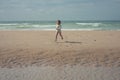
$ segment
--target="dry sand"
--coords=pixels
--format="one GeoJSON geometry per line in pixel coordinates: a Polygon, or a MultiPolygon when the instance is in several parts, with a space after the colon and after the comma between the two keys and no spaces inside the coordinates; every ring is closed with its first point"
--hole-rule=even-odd
{"type": "Polygon", "coordinates": [[[120,80],[120,68],[110,67],[83,67],[82,65],[82,67],[79,65],[77,65],[72,67],[70,66],[66,66],[58,68],[53,67],[49,66],[43,67],[44,66],[38,67],[35,66],[23,68],[12,68],[10,69],[6,68],[2,68],[2,70],[0,67],[0,80],[120,80]]]}
{"type": "Polygon", "coordinates": [[[57,42],[54,42],[55,36],[55,32],[53,31],[0,31],[0,80],[28,80],[28,78],[31,77],[29,80],[81,80],[119,80],[120,78],[118,75],[120,75],[120,31],[63,31],[64,40],[60,40],[60,37],[57,42]],[[29,70],[31,70],[32,74],[29,70]],[[47,77],[44,75],[48,75],[47,77]],[[86,76],[84,77],[81,76],[86,76]]]}

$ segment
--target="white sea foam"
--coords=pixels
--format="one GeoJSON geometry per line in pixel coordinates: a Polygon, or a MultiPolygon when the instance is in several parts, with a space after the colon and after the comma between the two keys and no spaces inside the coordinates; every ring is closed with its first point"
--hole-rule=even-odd
{"type": "Polygon", "coordinates": [[[92,26],[96,27],[101,25],[103,23],[76,23],[76,24],[84,26],[92,26]]]}
{"type": "Polygon", "coordinates": [[[0,24],[0,26],[10,26],[19,25],[17,23],[14,23],[10,24],[0,24]]]}
{"type": "Polygon", "coordinates": [[[34,27],[44,27],[42,28],[49,27],[55,27],[55,25],[31,25],[34,27]]]}
{"type": "Polygon", "coordinates": [[[61,29],[64,31],[90,31],[99,30],[103,30],[100,28],[98,29],[61,29]]]}

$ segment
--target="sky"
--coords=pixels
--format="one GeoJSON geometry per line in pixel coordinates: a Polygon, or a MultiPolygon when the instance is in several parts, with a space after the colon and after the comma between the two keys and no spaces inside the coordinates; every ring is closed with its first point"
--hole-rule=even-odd
{"type": "Polygon", "coordinates": [[[55,20],[59,19],[66,20],[120,20],[120,0],[0,0],[0,21],[23,21],[46,20],[55,20]]]}

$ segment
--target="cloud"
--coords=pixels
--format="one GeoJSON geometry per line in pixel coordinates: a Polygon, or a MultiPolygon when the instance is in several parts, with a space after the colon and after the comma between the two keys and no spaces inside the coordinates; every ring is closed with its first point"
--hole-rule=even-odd
{"type": "Polygon", "coordinates": [[[41,20],[46,19],[44,20],[60,18],[65,19],[111,19],[120,19],[120,10],[119,12],[120,4],[120,0],[0,0],[0,20],[26,20],[41,20]]]}

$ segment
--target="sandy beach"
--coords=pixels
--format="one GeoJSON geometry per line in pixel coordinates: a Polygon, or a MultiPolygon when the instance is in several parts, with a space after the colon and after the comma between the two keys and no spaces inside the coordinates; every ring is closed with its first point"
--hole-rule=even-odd
{"type": "Polygon", "coordinates": [[[120,76],[120,31],[63,31],[64,40],[60,40],[60,36],[57,42],[53,41],[55,40],[55,31],[0,31],[0,80],[49,80],[100,80],[118,80],[120,79],[119,74],[120,76]],[[44,76],[47,75],[47,77],[44,76]]]}

